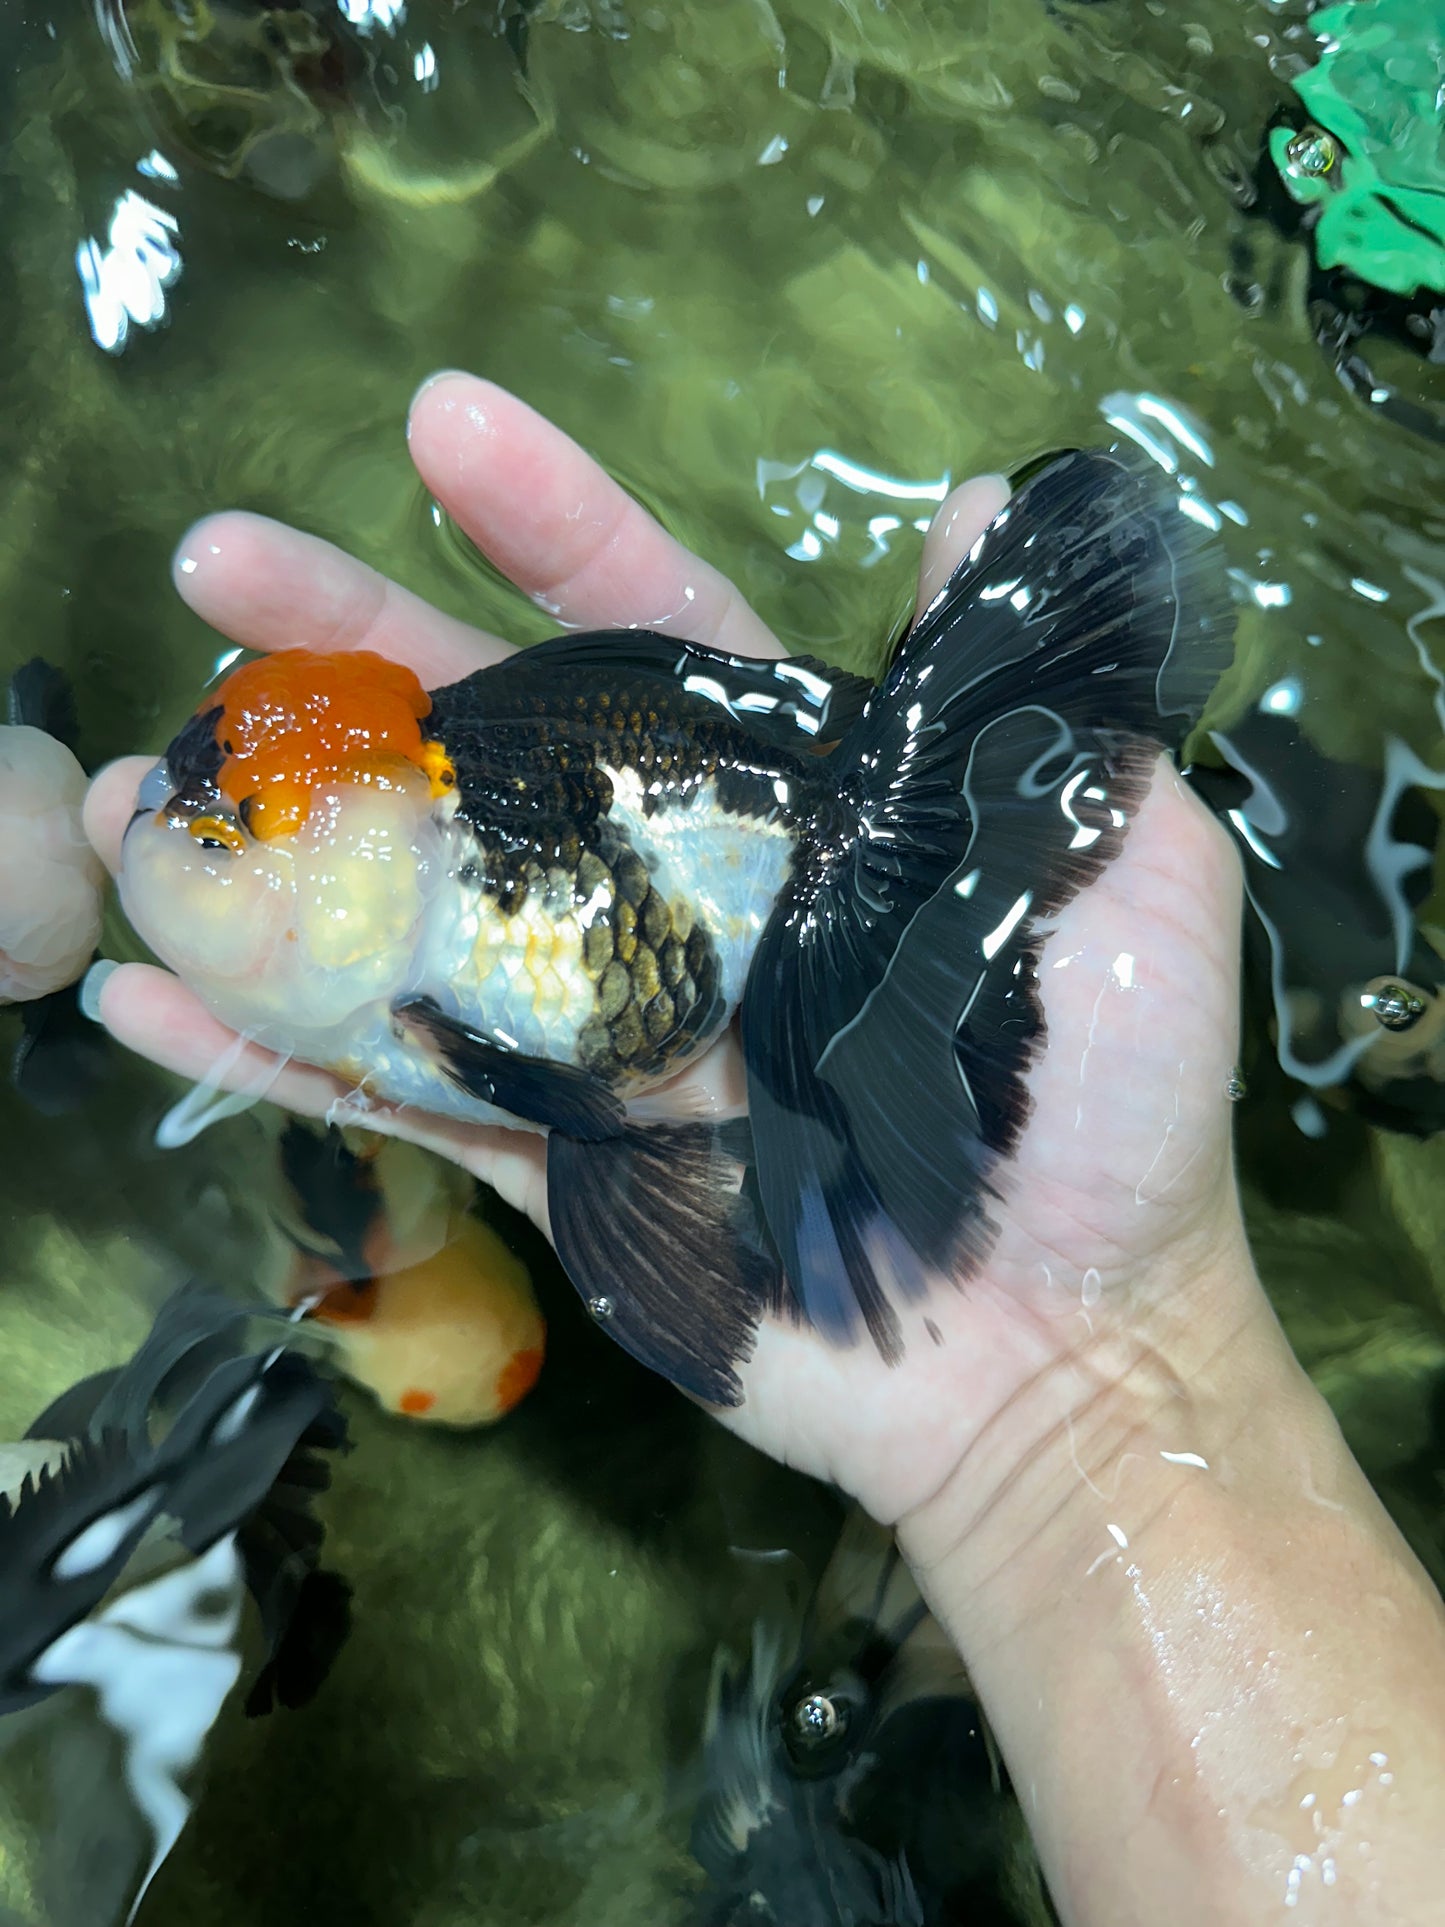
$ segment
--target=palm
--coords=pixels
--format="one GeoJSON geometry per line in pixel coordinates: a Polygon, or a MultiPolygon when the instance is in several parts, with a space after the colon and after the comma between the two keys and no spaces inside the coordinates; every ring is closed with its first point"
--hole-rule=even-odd
{"type": "Polygon", "coordinates": [[[903,1365],[889,1370],[866,1345],[841,1354],[799,1330],[765,1329],[752,1365],[738,1429],[775,1455],[836,1480],[886,1520],[910,1511],[936,1490],[984,1431],[1047,1381],[1061,1413],[1078,1401],[1068,1370],[1133,1308],[1122,1284],[1155,1271],[1171,1250],[1204,1255],[1223,1231],[1230,1180],[1229,1082],[1237,1020],[1237,880],[1233,855],[1221,832],[1163,764],[1117,863],[1064,912],[1040,960],[1048,1045],[1032,1077],[1033,1110],[996,1215],[998,1238],[982,1276],[938,1286],[930,1301],[905,1317],[907,1348],[903,1365]]]}
{"type": "MultiPolygon", "coordinates": [[[[746,1401],[730,1422],[763,1449],[852,1490],[880,1517],[897,1517],[936,1489],[991,1420],[1113,1310],[1108,1289],[1183,1236],[1207,1241],[1229,1166],[1228,1083],[1235,1025],[1236,881],[1224,839],[1163,764],[1119,860],[1064,912],[1041,957],[1048,1045],[1032,1076],[1033,1110],[996,1214],[1000,1234],[985,1274],[955,1289],[942,1280],[928,1303],[905,1314],[906,1359],[889,1369],[866,1344],[841,1352],[799,1328],[767,1325],[744,1375],[746,1401]]],[[[775,641],[723,580],[676,545],[566,438],[500,391],[453,376],[429,389],[413,411],[411,449],[425,480],[465,529],[523,587],[577,625],[647,624],[747,654],[779,653],[775,641]]],[[[497,658],[506,646],[441,616],[325,545],[254,517],[212,521],[179,583],[188,600],[235,641],[259,650],[308,642],[379,649],[411,664],[430,687],[497,658]]],[[[174,977],[132,965],[104,986],[103,1019],[124,1042],[176,1070],[201,1076],[233,1041],[174,977]]],[[[453,1156],[545,1225],[545,1148],[538,1138],[381,1112],[368,1122],[453,1156]]],[[[997,483],[961,489],[940,514],[924,565],[931,581],[964,551],[1002,501],[997,483]]],[[[126,761],[98,778],[87,810],[90,833],[114,868],[141,766],[126,761]]],[[[345,1094],[325,1073],[293,1066],[279,1074],[271,1095],[297,1110],[323,1115],[345,1094]]],[[[676,1087],[684,1109],[688,1083],[734,1079],[737,1067],[724,1048],[676,1087]]]]}

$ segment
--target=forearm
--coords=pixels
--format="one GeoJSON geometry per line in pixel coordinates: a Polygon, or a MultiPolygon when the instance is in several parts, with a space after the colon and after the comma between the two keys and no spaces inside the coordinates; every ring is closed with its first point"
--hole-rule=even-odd
{"type": "Polygon", "coordinates": [[[976,1492],[944,1496],[899,1534],[931,1604],[962,1647],[1034,1828],[1058,1905],[1073,1927],[1275,1921],[1372,1923],[1438,1920],[1445,1849],[1445,1617],[1438,1597],[1351,1458],[1329,1412],[1298,1366],[1250,1275],[1232,1285],[1239,1308],[1192,1385],[1152,1358],[1121,1388],[1083,1368],[1072,1377],[1073,1399],[1009,1480],[1007,1494],[980,1508],[976,1492]]]}

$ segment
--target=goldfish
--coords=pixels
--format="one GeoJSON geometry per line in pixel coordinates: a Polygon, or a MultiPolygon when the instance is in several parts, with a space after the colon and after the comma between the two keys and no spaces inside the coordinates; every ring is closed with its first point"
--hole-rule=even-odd
{"type": "Polygon", "coordinates": [[[84,836],[80,817],[88,777],[75,752],[79,731],[74,692],[66,675],[37,657],[16,670],[6,690],[6,721],[0,724],[0,1005],[14,1004],[21,1031],[11,1060],[13,1086],[32,1108],[48,1116],[78,1109],[96,1090],[107,1062],[103,1040],[79,1009],[75,984],[95,951],[102,923],[104,872],[84,836]]]}
{"type": "Polygon", "coordinates": [[[328,1379],[288,1342],[285,1325],[272,1313],[263,1348],[249,1352],[236,1336],[253,1313],[192,1285],[171,1296],[130,1362],[71,1387],[40,1414],[22,1439],[0,1448],[0,1750],[33,1742],[42,1710],[56,1721],[47,1844],[53,1847],[48,1917],[103,1923],[131,1918],[186,1823],[205,1738],[248,1670],[244,1707],[252,1717],[307,1704],[326,1677],[349,1629],[349,1587],[319,1563],[324,1531],[311,1506],[329,1482],[327,1458],[346,1447],[346,1429],[328,1379]],[[137,1866],[119,1844],[138,1835],[145,1843],[137,1866]]]}
{"type": "MultiPolygon", "coordinates": [[[[1329,1111],[1352,1110],[1374,1126],[1424,1138],[1445,1128],[1445,932],[1424,915],[1434,884],[1441,820],[1428,795],[1445,784],[1398,740],[1387,742],[1385,771],[1372,771],[1325,756],[1309,742],[1292,713],[1269,693],[1233,726],[1211,732],[1223,768],[1197,763],[1188,772],[1191,785],[1228,828],[1241,852],[1249,910],[1246,949],[1250,987],[1273,1034],[1278,1062],[1295,1094],[1293,1116],[1308,1137],[1326,1133],[1329,1111]]],[[[1295,698],[1284,684],[1284,704],[1295,698]]]]}
{"type": "Polygon", "coordinates": [[[286,1227],[293,1255],[278,1289],[285,1302],[302,1307],[331,1337],[345,1371],[393,1414],[454,1426],[490,1424],[514,1408],[534,1386],[544,1362],[546,1328],[525,1267],[492,1228],[469,1213],[473,1186],[456,1168],[404,1142],[328,1126],[322,1134],[292,1120],[280,1139],[280,1164],[297,1207],[296,1222],[286,1227]]]}
{"type": "Polygon", "coordinates": [[[1049,921],[1117,855],[1162,751],[1177,749],[1223,666],[1231,633],[1228,586],[1213,536],[1161,471],[1120,448],[1071,452],[1035,469],[904,635],[879,683],[804,657],[761,662],[641,630],[562,635],[429,693],[408,669],[370,654],[288,650],[241,665],[213,690],[140,785],[120,857],[120,898],[135,930],[222,1022],[274,1051],[326,1068],[374,1102],[546,1134],[549,1226],[565,1271],[606,1330],[637,1357],[709,1403],[735,1406],[760,1320],[781,1311],[841,1346],[869,1340],[890,1363],[902,1354],[898,1304],[925,1297],[937,1275],[971,1276],[996,1236],[988,1207],[1029,1114],[1027,1075],[1045,1042],[1035,963],[1049,921]],[[746,1077],[746,1116],[666,1090],[737,1025],[746,1077]]]}
{"type": "Polygon", "coordinates": [[[100,935],[105,874],[80,824],[88,777],[73,751],[75,721],[73,700],[64,676],[37,658],[16,672],[7,688],[6,722],[0,725],[0,1004],[40,999],[74,982],[90,960],[100,935]]]}
{"type": "Polygon", "coordinates": [[[805,1606],[763,1612],[744,1660],[722,1652],[714,1667],[704,1727],[704,1790],[692,1827],[692,1853],[709,1878],[694,1917],[705,1927],[920,1927],[935,1921],[994,1917],[1018,1847],[1029,1863],[1017,1884],[1033,1904],[1028,1916],[1051,1919],[1020,1817],[1000,1795],[1002,1771],[963,1662],[924,1604],[889,1534],[856,1508],[846,1518],[829,1562],[805,1606]]]}

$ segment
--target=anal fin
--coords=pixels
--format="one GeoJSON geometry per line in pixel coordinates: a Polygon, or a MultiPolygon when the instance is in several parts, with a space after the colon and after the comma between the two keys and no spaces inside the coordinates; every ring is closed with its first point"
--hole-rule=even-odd
{"type": "Polygon", "coordinates": [[[759,1319],[784,1304],[785,1288],[778,1258],[765,1236],[750,1190],[751,1137],[746,1118],[722,1123],[634,1126],[604,1143],[583,1144],[554,1135],[548,1146],[548,1195],[552,1236],[563,1267],[603,1328],[639,1361],[713,1406],[738,1406],[743,1398],[736,1368],[750,1356],[759,1319]]]}
{"type": "Polygon", "coordinates": [[[451,1081],[477,1100],[585,1143],[616,1137],[623,1129],[624,1111],[621,1102],[601,1079],[578,1067],[535,1057],[490,1038],[446,1012],[430,997],[413,997],[393,1005],[393,1019],[405,1029],[414,1032],[451,1081]]]}

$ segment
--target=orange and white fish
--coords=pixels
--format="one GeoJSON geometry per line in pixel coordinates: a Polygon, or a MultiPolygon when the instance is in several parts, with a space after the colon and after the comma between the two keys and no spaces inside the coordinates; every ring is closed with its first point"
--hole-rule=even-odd
{"type": "Polygon", "coordinates": [[[360,1131],[316,1130],[294,1120],[285,1128],[280,1147],[281,1167],[296,1204],[295,1221],[283,1226],[294,1252],[277,1293],[330,1331],[345,1372],[369,1390],[387,1412],[464,1428],[494,1422],[515,1407],[535,1385],[544,1362],[546,1331],[527,1270],[492,1228],[468,1212],[472,1182],[452,1167],[411,1145],[360,1131]]]}
{"type": "Polygon", "coordinates": [[[74,982],[90,960],[100,936],[105,870],[83,832],[81,816],[88,778],[71,745],[75,736],[73,702],[66,677],[37,658],[14,672],[0,718],[0,1004],[36,1001],[74,982]]]}

